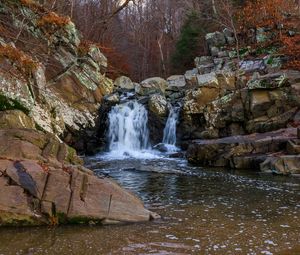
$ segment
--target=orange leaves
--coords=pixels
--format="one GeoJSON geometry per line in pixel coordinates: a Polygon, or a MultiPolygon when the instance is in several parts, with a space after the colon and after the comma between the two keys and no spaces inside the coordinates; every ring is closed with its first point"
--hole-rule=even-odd
{"type": "Polygon", "coordinates": [[[273,28],[282,23],[288,13],[289,13],[293,10],[292,5],[293,7],[293,0],[253,0],[248,2],[241,10],[238,15],[238,20],[241,26],[241,29],[246,29],[262,27],[268,27],[273,28]]]}
{"type": "Polygon", "coordinates": [[[90,41],[86,40],[81,40],[81,41],[78,47],[78,51],[80,56],[84,56],[84,55],[88,54],[88,53],[90,50],[92,45],[94,45],[94,43],[90,41]]]}
{"type": "Polygon", "coordinates": [[[56,28],[60,28],[65,26],[70,23],[70,18],[68,17],[60,16],[57,14],[53,12],[50,12],[45,15],[41,17],[37,23],[38,26],[41,27],[50,29],[54,27],[56,28]]]}
{"type": "Polygon", "coordinates": [[[6,45],[4,46],[0,45],[0,60],[8,59],[11,63],[15,65],[18,70],[26,77],[31,76],[32,72],[36,70],[38,66],[38,62],[34,61],[31,57],[27,55],[23,52],[17,49],[10,45],[6,45]]]}
{"type": "Polygon", "coordinates": [[[283,46],[282,53],[288,56],[290,60],[286,63],[284,67],[289,69],[300,70],[300,35],[296,35],[292,37],[284,36],[282,42],[283,40],[283,46]]]}
{"type": "Polygon", "coordinates": [[[41,12],[45,12],[45,9],[37,2],[33,0],[20,0],[20,3],[24,6],[36,12],[37,11],[41,12]]]}

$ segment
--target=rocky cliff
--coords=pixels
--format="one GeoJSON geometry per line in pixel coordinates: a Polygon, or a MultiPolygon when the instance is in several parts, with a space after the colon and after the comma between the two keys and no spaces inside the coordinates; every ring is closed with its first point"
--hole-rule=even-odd
{"type": "Polygon", "coordinates": [[[91,151],[98,142],[95,130],[97,125],[98,111],[103,97],[113,92],[113,82],[105,76],[107,60],[96,45],[81,40],[81,36],[69,18],[60,16],[45,9],[34,1],[28,0],[7,0],[0,2],[0,150],[0,226],[34,225],[72,223],[88,223],[93,224],[104,223],[148,221],[153,217],[138,198],[123,189],[110,179],[96,177],[93,172],[85,168],[82,161],[70,145],[84,152],[91,151]]]}
{"type": "Polygon", "coordinates": [[[108,61],[97,46],[81,40],[81,36],[69,18],[62,17],[45,9],[33,1],[17,1],[9,0],[0,2],[0,19],[6,22],[0,33],[0,78],[0,84],[1,110],[12,109],[20,109],[33,119],[36,129],[52,133],[71,144],[83,150],[87,148],[86,144],[79,144],[78,140],[87,142],[79,139],[80,131],[96,127],[97,112],[103,97],[112,92],[113,82],[104,75],[108,61]]]}

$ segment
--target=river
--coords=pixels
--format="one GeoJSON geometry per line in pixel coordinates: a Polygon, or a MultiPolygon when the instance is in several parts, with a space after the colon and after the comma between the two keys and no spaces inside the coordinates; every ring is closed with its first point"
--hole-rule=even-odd
{"type": "Polygon", "coordinates": [[[0,254],[77,254],[91,255],[96,254],[194,254],[273,254],[300,255],[300,178],[282,177],[247,171],[234,172],[218,169],[206,169],[190,166],[182,159],[155,158],[151,159],[129,159],[116,160],[106,159],[101,156],[97,156],[87,159],[87,166],[94,170],[98,175],[106,175],[116,180],[123,186],[141,197],[147,208],[160,214],[162,218],[153,222],[137,224],[106,226],[63,226],[55,228],[40,227],[36,228],[1,228],[0,233],[1,238],[0,247],[0,254]]]}

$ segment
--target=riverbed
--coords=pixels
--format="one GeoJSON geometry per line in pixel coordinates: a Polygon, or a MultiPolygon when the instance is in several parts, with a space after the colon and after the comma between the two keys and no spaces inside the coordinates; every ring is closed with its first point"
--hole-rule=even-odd
{"type": "Polygon", "coordinates": [[[151,159],[106,159],[100,156],[87,159],[87,166],[94,170],[99,176],[108,176],[136,194],[143,200],[147,208],[161,215],[161,219],[149,223],[107,226],[65,226],[54,228],[43,227],[14,229],[10,228],[1,229],[0,254],[118,254],[268,254],[300,255],[300,179],[296,177],[283,177],[263,174],[255,171],[245,171],[233,172],[229,170],[217,169],[207,169],[191,166],[183,159],[170,159],[166,157],[155,157],[151,159]]]}

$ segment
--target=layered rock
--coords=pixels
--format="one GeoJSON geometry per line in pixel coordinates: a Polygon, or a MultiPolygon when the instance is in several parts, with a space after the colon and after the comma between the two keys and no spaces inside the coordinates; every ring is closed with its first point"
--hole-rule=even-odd
{"type": "Polygon", "coordinates": [[[106,78],[105,73],[107,65],[107,59],[96,46],[81,40],[79,33],[70,19],[58,15],[45,9],[37,3],[29,1],[4,1],[0,2],[1,18],[11,24],[10,33],[16,33],[19,39],[12,43],[11,36],[4,32],[0,33],[1,64],[0,73],[0,110],[19,109],[32,117],[37,128],[57,135],[63,138],[67,135],[69,143],[75,145],[74,141],[78,140],[82,130],[96,127],[97,112],[104,96],[112,93],[114,84],[110,79],[106,78]]]}
{"type": "Polygon", "coordinates": [[[205,76],[197,89],[187,90],[184,100],[183,114],[184,120],[181,126],[186,138],[207,138],[207,131],[214,130],[212,138],[248,134],[259,132],[266,132],[282,128],[287,127],[288,123],[297,121],[297,114],[300,104],[300,97],[297,80],[300,78],[300,73],[291,71],[283,71],[274,74],[266,75],[254,78],[239,88],[241,84],[241,80],[237,80],[233,74],[229,73],[227,77],[225,72],[218,76],[214,72],[209,74],[199,75],[201,77],[205,76]]]}
{"type": "Polygon", "coordinates": [[[106,178],[98,178],[89,170],[82,166],[82,161],[76,154],[75,150],[60,141],[53,135],[27,129],[0,129],[0,136],[0,189],[1,193],[0,200],[0,226],[15,225],[33,225],[75,223],[88,223],[131,222],[148,221],[152,217],[150,212],[146,210],[140,200],[132,194],[119,187],[115,182],[106,178]]]}
{"type": "Polygon", "coordinates": [[[300,174],[299,155],[299,145],[300,141],[297,137],[297,129],[292,128],[259,134],[255,134],[240,136],[235,136],[217,139],[203,140],[195,140],[189,147],[187,153],[188,161],[205,166],[222,167],[228,167],[238,169],[251,169],[254,171],[262,170],[260,171],[271,172],[281,174],[300,174]]]}

